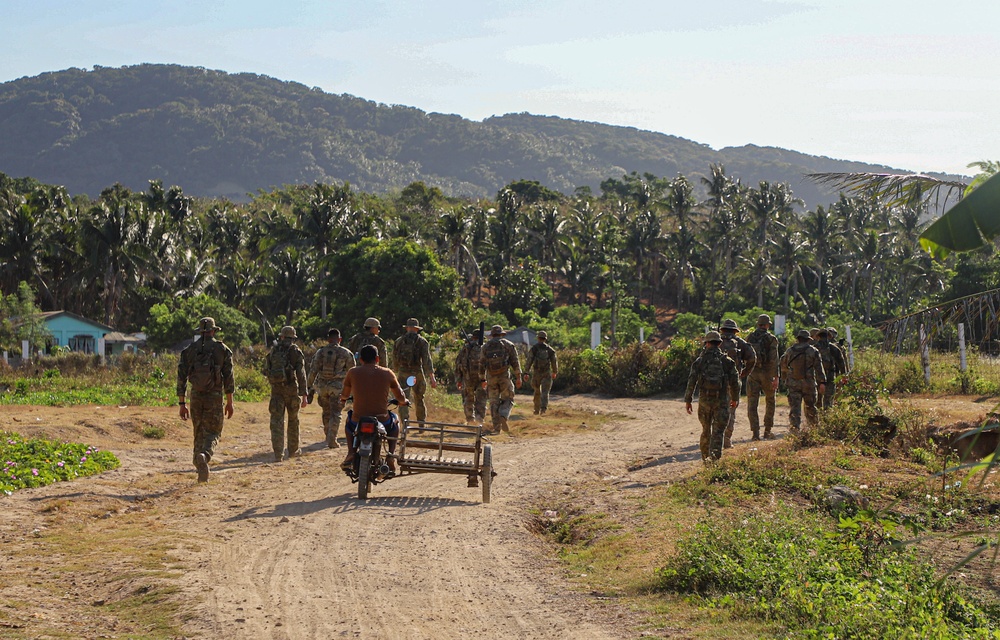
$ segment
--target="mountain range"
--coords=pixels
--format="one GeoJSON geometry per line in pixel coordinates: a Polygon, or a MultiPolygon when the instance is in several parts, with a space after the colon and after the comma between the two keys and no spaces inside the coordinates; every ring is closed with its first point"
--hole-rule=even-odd
{"type": "Polygon", "coordinates": [[[176,65],[146,64],[117,68],[69,69],[0,83],[0,172],[65,186],[71,193],[95,194],[116,183],[144,191],[153,178],[182,188],[187,195],[245,200],[248,193],[288,184],[347,181],[358,190],[380,193],[397,191],[418,180],[454,196],[493,197],[502,186],[519,179],[534,180],[566,194],[586,185],[596,191],[602,181],[634,171],[669,178],[681,173],[696,181],[716,162],[745,184],[755,185],[760,181],[787,182],[808,207],[835,201],[837,194],[804,178],[807,172],[893,171],[888,167],[833,159],[771,147],[747,146],[716,149],[680,137],[633,128],[523,113],[492,117],[480,122],[405,106],[381,104],[252,73],[232,73],[176,65]]]}

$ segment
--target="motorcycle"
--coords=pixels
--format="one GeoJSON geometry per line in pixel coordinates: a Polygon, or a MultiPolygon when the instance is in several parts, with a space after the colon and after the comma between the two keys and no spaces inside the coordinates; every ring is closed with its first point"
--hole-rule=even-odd
{"type": "MultiPolygon", "coordinates": [[[[355,456],[352,466],[344,470],[353,483],[358,483],[358,498],[365,501],[372,487],[394,477],[395,473],[388,463],[393,454],[388,451],[391,439],[398,438],[400,423],[398,416],[390,410],[399,405],[398,401],[393,398],[388,402],[388,425],[383,423],[376,416],[362,416],[357,419],[354,431],[354,444],[355,456]],[[387,427],[395,426],[396,436],[389,436],[387,427]]],[[[406,381],[405,391],[408,395],[409,388],[415,383],[415,376],[410,376],[406,381]]]]}

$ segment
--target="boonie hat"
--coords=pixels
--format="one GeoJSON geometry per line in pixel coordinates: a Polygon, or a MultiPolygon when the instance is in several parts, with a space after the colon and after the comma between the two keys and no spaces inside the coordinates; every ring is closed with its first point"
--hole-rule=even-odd
{"type": "Polygon", "coordinates": [[[279,337],[283,339],[286,338],[297,338],[295,327],[286,325],[282,327],[279,333],[279,337]]]}
{"type": "Polygon", "coordinates": [[[800,329],[796,334],[796,338],[805,339],[807,340],[810,339],[810,331],[805,329],[800,329]]]}
{"type": "Polygon", "coordinates": [[[370,317],[365,320],[364,325],[365,328],[380,328],[380,323],[378,319],[373,317],[370,317]]]}
{"type": "Polygon", "coordinates": [[[409,318],[403,328],[411,328],[409,327],[415,328],[418,330],[422,330],[422,328],[419,324],[418,318],[409,318]]]}
{"type": "Polygon", "coordinates": [[[771,324],[771,319],[769,315],[767,314],[762,314],[758,316],[757,323],[759,325],[764,323],[771,324]]]}
{"type": "Polygon", "coordinates": [[[506,335],[506,332],[501,325],[494,325],[491,327],[490,334],[492,336],[501,336],[506,335]]]}
{"type": "Polygon", "coordinates": [[[831,327],[827,327],[827,331],[830,336],[836,337],[838,332],[835,328],[831,327]]]}
{"type": "Polygon", "coordinates": [[[547,332],[543,330],[536,332],[536,338],[540,340],[547,340],[547,332]]]}
{"type": "Polygon", "coordinates": [[[203,317],[199,322],[197,329],[197,331],[203,333],[215,330],[221,330],[221,328],[216,325],[214,318],[210,317],[203,317]]]}
{"type": "Polygon", "coordinates": [[[817,335],[820,336],[827,336],[830,334],[829,333],[827,328],[822,328],[822,327],[818,329],[817,335]]]}
{"type": "Polygon", "coordinates": [[[717,342],[722,343],[722,338],[720,333],[716,331],[708,331],[704,337],[703,342],[717,342]]]}
{"type": "Polygon", "coordinates": [[[734,320],[730,319],[725,319],[719,328],[723,329],[734,330],[739,332],[740,330],[737,324],[734,320]]]}

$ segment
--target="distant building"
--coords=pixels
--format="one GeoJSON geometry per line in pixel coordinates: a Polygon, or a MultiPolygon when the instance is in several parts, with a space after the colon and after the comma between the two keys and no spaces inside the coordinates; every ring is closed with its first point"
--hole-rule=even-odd
{"type": "Polygon", "coordinates": [[[536,331],[523,326],[510,330],[505,337],[508,340],[516,344],[534,345],[537,341],[536,335],[536,331]]]}
{"type": "Polygon", "coordinates": [[[142,342],[142,337],[124,334],[107,325],[67,311],[42,312],[42,318],[46,328],[52,336],[49,347],[68,347],[71,351],[92,354],[97,354],[100,339],[105,340],[103,356],[113,356],[128,352],[134,352],[142,342]]]}

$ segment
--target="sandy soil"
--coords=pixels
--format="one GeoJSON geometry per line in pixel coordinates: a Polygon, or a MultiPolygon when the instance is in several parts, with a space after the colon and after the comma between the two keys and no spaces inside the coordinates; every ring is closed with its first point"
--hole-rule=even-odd
{"type": "MultiPolygon", "coordinates": [[[[429,638],[629,638],[638,636],[631,614],[606,599],[579,592],[528,526],[530,508],[545,508],[549,496],[571,494],[578,483],[599,478],[625,493],[691,475],[700,465],[697,422],[677,399],[626,400],[576,396],[555,400],[548,417],[574,423],[559,436],[524,438],[533,416],[514,413],[512,437],[494,437],[496,476],[491,504],[481,504],[481,489],[467,487],[463,476],[432,474],[400,477],[375,487],[368,502],[357,501],[356,488],[337,468],[344,451],[322,448],[317,407],[302,411],[305,454],[297,460],[271,463],[266,404],[241,404],[227,426],[207,484],[197,484],[190,460],[190,427],[176,418],[175,409],[126,407],[80,408],[0,407],[0,429],[87,442],[116,452],[123,467],[100,476],[0,496],[4,517],[0,523],[0,637],[8,631],[15,637],[122,637],[142,631],[140,622],[126,624],[108,608],[118,601],[166,583],[176,588],[185,638],[429,638]],[[154,425],[167,431],[163,440],[144,439],[141,430],[154,425]],[[149,570],[150,557],[174,570],[167,575],[149,570]],[[586,421],[597,413],[612,415],[600,427],[586,421]]],[[[735,441],[744,447],[750,433],[741,404],[735,441]]],[[[783,435],[787,419],[779,403],[776,432],[783,435]]]]}

